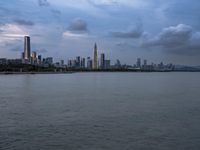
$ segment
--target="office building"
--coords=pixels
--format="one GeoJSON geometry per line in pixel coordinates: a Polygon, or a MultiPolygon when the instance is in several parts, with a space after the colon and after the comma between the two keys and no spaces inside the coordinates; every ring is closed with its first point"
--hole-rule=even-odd
{"type": "Polygon", "coordinates": [[[100,57],[100,69],[105,69],[105,54],[103,52],[100,57]]]}
{"type": "Polygon", "coordinates": [[[22,63],[22,59],[7,59],[7,64],[11,65],[10,64],[18,65],[22,63]]]}
{"type": "Polygon", "coordinates": [[[77,64],[76,60],[72,59],[68,60],[68,66],[67,64],[68,68],[76,68],[77,64]]]}
{"type": "Polygon", "coordinates": [[[81,64],[81,60],[80,56],[77,56],[76,59],[76,68],[80,68],[81,64]]]}
{"type": "Polygon", "coordinates": [[[24,52],[22,52],[21,55],[21,59],[24,59],[24,52]]]}
{"type": "Polygon", "coordinates": [[[3,65],[7,64],[7,59],[5,58],[0,58],[0,65],[3,65]]]}
{"type": "Polygon", "coordinates": [[[37,64],[37,53],[36,52],[32,52],[31,59],[31,64],[37,64]]]}
{"type": "Polygon", "coordinates": [[[81,61],[81,68],[85,68],[85,58],[82,58],[81,61]]]}
{"type": "Polygon", "coordinates": [[[145,58],[144,63],[144,67],[147,66],[147,60],[145,58]]]}
{"type": "Polygon", "coordinates": [[[60,63],[61,66],[64,66],[64,60],[61,60],[60,63]]]}
{"type": "Polygon", "coordinates": [[[98,55],[96,42],[94,48],[93,62],[92,67],[93,65],[92,69],[98,69],[98,55]]]}
{"type": "Polygon", "coordinates": [[[32,52],[32,59],[35,63],[37,60],[37,53],[36,52],[32,52]]]}
{"type": "Polygon", "coordinates": [[[120,69],[121,67],[121,63],[119,59],[117,59],[115,64],[115,68],[120,69]]]}
{"type": "Polygon", "coordinates": [[[51,57],[46,57],[48,58],[44,59],[45,60],[45,64],[47,64],[52,65],[53,63],[53,58],[51,57]]]}
{"type": "Polygon", "coordinates": [[[139,58],[137,58],[137,64],[136,62],[137,66],[136,64],[137,68],[141,68],[141,59],[139,58]]]}
{"type": "Polygon", "coordinates": [[[42,64],[42,56],[40,55],[38,55],[37,60],[38,64],[42,64]]]}
{"type": "Polygon", "coordinates": [[[111,60],[105,60],[105,69],[110,69],[111,68],[110,61],[111,60]]]}
{"type": "Polygon", "coordinates": [[[92,61],[90,57],[87,57],[87,69],[92,69],[92,61]]]}
{"type": "Polygon", "coordinates": [[[24,39],[24,59],[30,61],[31,45],[30,44],[30,37],[29,36],[25,36],[24,39]]]}
{"type": "Polygon", "coordinates": [[[72,60],[68,60],[67,67],[70,68],[72,67],[72,60]]]}

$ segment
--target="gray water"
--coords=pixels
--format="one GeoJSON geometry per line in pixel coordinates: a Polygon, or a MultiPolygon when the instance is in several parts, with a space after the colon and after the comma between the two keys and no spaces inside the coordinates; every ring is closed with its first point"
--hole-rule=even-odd
{"type": "Polygon", "coordinates": [[[73,74],[51,75],[0,75],[0,149],[3,150],[99,150],[200,150],[200,73],[77,73],[73,74]]]}

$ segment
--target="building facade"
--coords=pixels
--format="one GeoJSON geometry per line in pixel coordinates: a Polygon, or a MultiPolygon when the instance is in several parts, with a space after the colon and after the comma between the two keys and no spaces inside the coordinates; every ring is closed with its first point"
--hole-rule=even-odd
{"type": "Polygon", "coordinates": [[[31,48],[30,41],[30,37],[29,36],[25,36],[24,39],[24,51],[23,56],[24,54],[24,59],[30,61],[31,48]]]}
{"type": "Polygon", "coordinates": [[[94,48],[93,62],[92,66],[94,67],[91,67],[95,70],[96,69],[98,69],[98,55],[96,42],[94,48]]]}
{"type": "Polygon", "coordinates": [[[100,59],[100,69],[105,69],[105,55],[106,54],[102,53],[100,59]]]}

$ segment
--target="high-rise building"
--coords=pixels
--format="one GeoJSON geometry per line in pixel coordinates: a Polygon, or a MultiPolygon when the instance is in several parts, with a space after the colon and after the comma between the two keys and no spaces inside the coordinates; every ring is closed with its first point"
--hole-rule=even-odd
{"type": "Polygon", "coordinates": [[[137,67],[140,68],[141,68],[141,59],[139,58],[137,58],[137,67]]]}
{"type": "Polygon", "coordinates": [[[29,60],[30,61],[31,45],[30,44],[30,37],[29,36],[25,36],[24,39],[24,58],[25,60],[29,60]]]}
{"type": "Polygon", "coordinates": [[[91,68],[95,69],[98,69],[98,57],[97,46],[95,42],[94,50],[93,61],[93,65],[92,63],[93,67],[91,68]]]}
{"type": "Polygon", "coordinates": [[[92,69],[92,61],[90,57],[87,57],[87,69],[92,69]]]}
{"type": "Polygon", "coordinates": [[[110,69],[111,66],[110,61],[111,60],[105,60],[105,69],[110,69]]]}
{"type": "Polygon", "coordinates": [[[72,60],[72,67],[74,68],[78,67],[76,66],[77,64],[76,60],[72,60]]]}
{"type": "Polygon", "coordinates": [[[68,66],[67,64],[68,68],[76,68],[77,63],[76,60],[72,59],[68,60],[68,66]]]}
{"type": "Polygon", "coordinates": [[[119,69],[121,68],[121,63],[119,59],[117,59],[115,65],[116,68],[119,69]]]}
{"type": "Polygon", "coordinates": [[[52,65],[53,63],[53,57],[47,57],[45,60],[45,64],[47,64],[52,65]]]}
{"type": "Polygon", "coordinates": [[[64,66],[64,60],[61,60],[60,63],[61,66],[64,66]]]}
{"type": "Polygon", "coordinates": [[[0,58],[0,64],[3,65],[7,64],[7,59],[5,58],[0,58]]]}
{"type": "Polygon", "coordinates": [[[81,60],[80,56],[77,56],[76,59],[76,67],[79,68],[80,68],[81,64],[81,60]]]}
{"type": "Polygon", "coordinates": [[[68,68],[71,68],[72,66],[72,60],[68,60],[68,65],[67,63],[68,68]]]}
{"type": "Polygon", "coordinates": [[[40,55],[38,55],[38,63],[41,64],[42,62],[42,56],[40,55]]]}
{"type": "Polygon", "coordinates": [[[24,52],[22,52],[21,57],[21,59],[24,59],[24,52]]]}
{"type": "Polygon", "coordinates": [[[147,66],[147,60],[145,58],[144,62],[144,66],[147,66]]]}
{"type": "Polygon", "coordinates": [[[82,58],[81,61],[81,68],[85,68],[85,58],[82,58]]]}
{"type": "Polygon", "coordinates": [[[32,58],[34,61],[37,60],[37,53],[36,52],[32,52],[32,58]]]}
{"type": "Polygon", "coordinates": [[[100,69],[105,69],[105,55],[106,54],[102,53],[100,59],[100,69]]]}
{"type": "Polygon", "coordinates": [[[37,53],[36,52],[32,52],[31,62],[32,64],[36,64],[37,62],[37,53]]]}

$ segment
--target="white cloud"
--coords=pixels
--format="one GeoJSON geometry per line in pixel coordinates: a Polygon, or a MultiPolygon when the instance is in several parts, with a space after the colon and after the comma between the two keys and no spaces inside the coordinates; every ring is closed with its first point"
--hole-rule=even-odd
{"type": "Polygon", "coordinates": [[[63,34],[63,38],[71,38],[75,39],[80,38],[86,38],[90,36],[86,33],[76,33],[68,31],[65,31],[63,34]]]}
{"type": "Polygon", "coordinates": [[[18,40],[19,40],[26,35],[28,35],[28,34],[25,28],[19,26],[14,24],[4,24],[6,25],[1,25],[0,28],[0,43],[7,43],[14,42],[18,40]]]}

